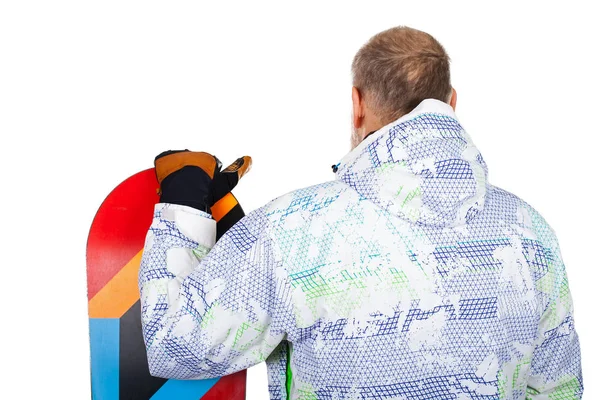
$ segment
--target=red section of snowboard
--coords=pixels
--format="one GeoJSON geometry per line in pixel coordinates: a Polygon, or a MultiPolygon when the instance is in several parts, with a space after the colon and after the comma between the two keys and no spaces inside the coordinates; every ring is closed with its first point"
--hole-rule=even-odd
{"type": "Polygon", "coordinates": [[[246,380],[246,370],[222,377],[217,382],[200,400],[213,400],[236,399],[245,399],[246,386],[245,388],[246,380]]]}
{"type": "Polygon", "coordinates": [[[104,287],[125,264],[143,248],[146,234],[152,221],[154,207],[160,198],[156,192],[158,185],[155,174],[154,169],[148,169],[130,177],[109,194],[98,211],[93,221],[90,231],[87,244],[87,256],[88,300],[94,297],[97,292],[104,287]],[[144,221],[132,224],[128,221],[144,221]]]}

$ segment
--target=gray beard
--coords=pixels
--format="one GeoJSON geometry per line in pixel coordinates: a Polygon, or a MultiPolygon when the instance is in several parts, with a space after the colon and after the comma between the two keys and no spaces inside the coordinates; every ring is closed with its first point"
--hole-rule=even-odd
{"type": "Polygon", "coordinates": [[[350,146],[350,150],[354,149],[361,141],[361,136],[359,131],[354,126],[352,122],[351,123],[351,129],[350,146]]]}

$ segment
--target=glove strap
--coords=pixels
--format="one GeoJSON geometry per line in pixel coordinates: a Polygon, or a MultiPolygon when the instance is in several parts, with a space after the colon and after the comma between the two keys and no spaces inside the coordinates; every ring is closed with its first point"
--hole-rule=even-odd
{"type": "Polygon", "coordinates": [[[216,202],[211,208],[211,213],[213,217],[217,222],[220,220],[235,207],[238,203],[237,199],[233,196],[234,195],[230,192],[216,202]]]}
{"type": "MultiPolygon", "coordinates": [[[[226,199],[219,205],[223,207],[221,210],[229,209],[229,211],[223,215],[217,220],[216,227],[217,228],[216,235],[216,239],[219,240],[222,235],[226,232],[241,219],[245,216],[244,212],[241,206],[232,194],[228,193],[227,197],[232,196],[228,199],[226,199]]],[[[214,213],[214,207],[210,210],[214,213]]],[[[213,214],[213,218],[215,218],[213,214]]]]}

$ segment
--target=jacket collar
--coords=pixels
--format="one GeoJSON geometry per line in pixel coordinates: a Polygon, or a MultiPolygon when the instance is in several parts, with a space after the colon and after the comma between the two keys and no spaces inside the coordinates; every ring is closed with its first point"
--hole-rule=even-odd
{"type": "Polygon", "coordinates": [[[444,226],[462,224],[473,218],[483,207],[487,191],[487,167],[479,151],[459,122],[451,106],[437,99],[425,99],[412,111],[369,135],[361,143],[342,158],[335,168],[336,179],[341,180],[356,190],[363,198],[371,200],[381,208],[413,223],[444,226]]]}

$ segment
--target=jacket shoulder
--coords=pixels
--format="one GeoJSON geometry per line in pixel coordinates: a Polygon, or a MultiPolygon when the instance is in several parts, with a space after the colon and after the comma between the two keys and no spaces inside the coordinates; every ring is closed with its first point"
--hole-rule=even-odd
{"type": "Polygon", "coordinates": [[[526,229],[533,231],[539,240],[548,246],[555,244],[556,238],[556,233],[545,217],[531,204],[517,195],[505,189],[490,184],[489,189],[489,199],[491,206],[498,210],[502,210],[511,217],[508,222],[517,224],[526,229]]]}
{"type": "Polygon", "coordinates": [[[263,206],[261,208],[269,221],[273,225],[300,223],[315,214],[319,214],[344,197],[350,195],[349,187],[342,182],[337,180],[332,180],[300,188],[283,194],[273,199],[263,206]]]}

